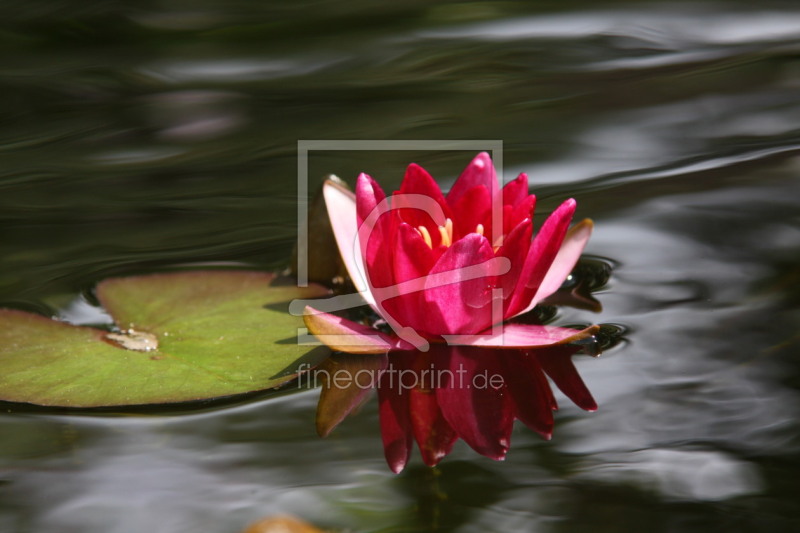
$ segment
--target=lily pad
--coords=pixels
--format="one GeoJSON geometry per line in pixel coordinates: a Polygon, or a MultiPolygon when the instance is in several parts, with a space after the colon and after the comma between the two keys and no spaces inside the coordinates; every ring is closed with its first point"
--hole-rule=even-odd
{"type": "Polygon", "coordinates": [[[120,330],[115,332],[73,325],[26,312],[0,309],[0,400],[50,406],[91,407],[181,402],[233,395],[276,387],[294,378],[298,371],[314,367],[329,354],[325,348],[297,345],[297,328],[303,326],[302,319],[288,314],[288,303],[295,298],[313,298],[325,295],[327,291],[318,285],[302,288],[277,282],[274,274],[239,271],[196,271],[109,279],[97,285],[97,296],[120,330]]]}

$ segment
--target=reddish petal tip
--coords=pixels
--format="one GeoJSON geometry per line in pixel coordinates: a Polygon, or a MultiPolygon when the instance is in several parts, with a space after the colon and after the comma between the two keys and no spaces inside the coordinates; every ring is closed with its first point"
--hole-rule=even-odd
{"type": "Polygon", "coordinates": [[[429,467],[433,467],[437,466],[444,457],[444,455],[430,456],[424,453],[422,455],[424,464],[429,467]]]}
{"type": "Polygon", "coordinates": [[[473,159],[472,164],[480,168],[484,168],[486,165],[491,164],[491,159],[490,155],[486,152],[481,152],[473,159]]]}
{"type": "Polygon", "coordinates": [[[527,173],[521,172],[515,179],[510,181],[506,183],[505,187],[519,187],[527,196],[528,190],[528,177],[527,173]]]}
{"type": "Polygon", "coordinates": [[[496,461],[505,461],[507,456],[507,450],[503,452],[503,453],[496,456],[490,457],[492,459],[496,461]]]}
{"type": "Polygon", "coordinates": [[[505,460],[510,447],[509,441],[505,438],[501,438],[497,443],[497,447],[492,447],[491,449],[475,450],[489,458],[497,461],[501,461],[505,460]]]}

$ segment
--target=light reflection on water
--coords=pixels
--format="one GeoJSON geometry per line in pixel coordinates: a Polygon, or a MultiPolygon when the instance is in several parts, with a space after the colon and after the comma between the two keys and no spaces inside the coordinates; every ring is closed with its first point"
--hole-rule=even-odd
{"type": "Polygon", "coordinates": [[[720,12],[719,6],[684,6],[678,11],[675,6],[662,5],[655,8],[634,10],[609,9],[527,17],[517,17],[462,27],[451,30],[441,29],[427,30],[416,36],[443,39],[461,38],[497,41],[514,41],[526,39],[549,39],[560,40],[609,36],[638,38],[646,42],[662,44],[666,49],[702,44],[725,45],[742,45],[755,42],[783,41],[800,38],[800,14],[782,11],[758,11],[748,10],[720,12]]]}
{"type": "MultiPolygon", "coordinates": [[[[75,12],[90,22],[82,27],[65,20],[55,1],[50,11],[33,14],[22,5],[7,35],[39,41],[0,61],[0,302],[59,308],[78,320],[103,321],[73,298],[103,277],[144,271],[176,263],[239,261],[265,268],[280,266],[292,248],[297,139],[503,139],[506,179],[525,170],[545,212],[568,193],[579,200],[579,217],[594,217],[596,230],[587,252],[619,262],[607,287],[596,295],[605,308],[601,314],[560,307],[557,323],[597,321],[629,327],[625,342],[596,359],[576,358],[576,365],[601,407],[587,415],[560,398],[553,441],[545,442],[525,428],[516,427],[508,459],[500,464],[476,456],[461,443],[434,474],[420,464],[417,456],[400,477],[384,467],[375,402],[344,423],[325,441],[314,435],[315,390],[181,414],[113,417],[23,411],[0,415],[0,531],[236,531],[266,513],[293,513],[322,525],[363,531],[789,531],[797,520],[799,369],[793,354],[797,351],[797,252],[800,250],[800,15],[795,6],[771,2],[759,12],[744,4],[627,4],[606,9],[538,13],[515,3],[429,7],[412,1],[405,8],[370,8],[378,19],[369,25],[346,7],[332,8],[333,25],[314,12],[313,2],[299,12],[180,10],[169,6],[128,14],[75,12]]],[[[331,172],[350,179],[364,169],[380,180],[397,183],[411,153],[321,153],[309,161],[313,180],[331,172]]],[[[412,155],[447,183],[463,166],[467,155],[428,152],[412,155]]]]}

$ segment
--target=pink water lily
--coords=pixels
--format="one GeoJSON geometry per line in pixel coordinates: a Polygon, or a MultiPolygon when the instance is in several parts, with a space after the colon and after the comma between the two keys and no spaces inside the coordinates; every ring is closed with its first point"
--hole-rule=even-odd
{"type": "Polygon", "coordinates": [[[521,174],[501,189],[490,156],[482,152],[467,166],[446,196],[428,173],[416,164],[409,165],[399,191],[387,198],[379,184],[363,172],[358,178],[355,195],[334,181],[325,183],[324,194],[336,241],[351,279],[364,300],[393,328],[391,335],[326,312],[337,304],[306,306],[304,319],[310,332],[336,350],[352,353],[385,353],[393,350],[428,349],[430,342],[513,349],[567,343],[593,335],[595,328],[579,330],[549,326],[508,323],[503,322],[524,313],[558,289],[574,267],[592,231],[592,222],[587,219],[568,229],[577,205],[573,199],[566,200],[549,216],[534,235],[532,219],[536,198],[528,193],[527,175],[521,174]]]}

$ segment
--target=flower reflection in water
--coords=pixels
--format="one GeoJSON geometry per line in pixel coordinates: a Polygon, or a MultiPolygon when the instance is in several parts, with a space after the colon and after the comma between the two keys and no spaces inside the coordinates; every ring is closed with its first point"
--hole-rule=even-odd
{"type": "Polygon", "coordinates": [[[317,430],[324,437],[354,409],[366,400],[371,389],[377,389],[381,431],[387,463],[394,473],[401,472],[408,462],[415,439],[426,465],[435,466],[449,453],[459,437],[479,454],[501,461],[509,450],[513,421],[518,419],[546,439],[550,439],[553,428],[553,411],[557,406],[546,376],[579,407],[592,412],[597,406],[571,361],[571,356],[582,349],[576,345],[558,345],[531,350],[502,350],[460,346],[433,345],[430,352],[407,351],[384,355],[362,355],[340,354],[329,359],[314,375],[323,385],[317,413],[317,430]]]}

